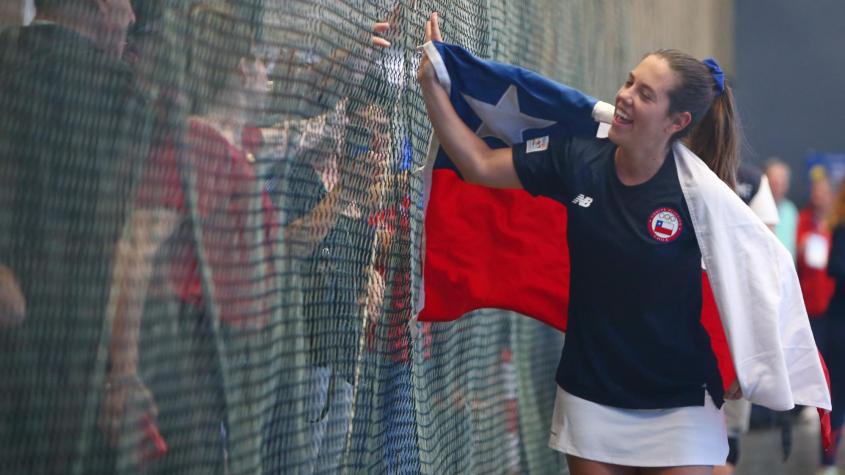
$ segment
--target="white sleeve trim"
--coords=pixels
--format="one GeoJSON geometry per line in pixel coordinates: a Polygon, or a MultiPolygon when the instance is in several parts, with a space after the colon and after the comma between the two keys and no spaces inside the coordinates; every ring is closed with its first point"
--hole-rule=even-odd
{"type": "Polygon", "coordinates": [[[615,113],[615,107],[607,102],[602,101],[598,101],[595,105],[592,112],[592,118],[596,121],[602,123],[611,124],[615,113]]]}

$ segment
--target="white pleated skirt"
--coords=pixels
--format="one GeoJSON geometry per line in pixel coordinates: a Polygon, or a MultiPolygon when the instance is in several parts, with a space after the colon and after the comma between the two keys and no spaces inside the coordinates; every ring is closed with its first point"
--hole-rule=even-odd
{"type": "Polygon", "coordinates": [[[570,394],[558,386],[549,443],[551,448],[567,454],[590,460],[619,465],[635,467],[664,467],[698,465],[711,466],[724,464],[729,452],[724,414],[715,406],[709,394],[705,394],[705,405],[666,409],[622,409],[601,405],[570,394]]]}

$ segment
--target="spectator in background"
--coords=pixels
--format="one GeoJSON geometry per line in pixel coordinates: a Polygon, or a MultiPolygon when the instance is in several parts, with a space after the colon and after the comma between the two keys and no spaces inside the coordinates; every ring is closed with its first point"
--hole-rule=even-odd
{"type": "MultiPolygon", "coordinates": [[[[280,121],[263,132],[276,161],[269,167],[267,187],[282,217],[284,237],[295,274],[301,278],[308,364],[303,381],[279,380],[273,422],[266,427],[269,434],[265,449],[271,454],[267,469],[271,473],[289,470],[310,473],[315,470],[334,472],[340,469],[353,411],[353,387],[355,383],[364,313],[379,313],[384,286],[382,277],[372,266],[374,232],[367,221],[373,206],[372,183],[386,158],[385,151],[390,138],[385,110],[376,104],[352,105],[349,97],[338,100],[331,111],[313,117],[280,121]],[[283,421],[291,416],[287,400],[291,387],[304,383],[306,395],[304,411],[307,422],[306,447],[290,448],[294,436],[283,421]],[[306,453],[303,463],[294,451],[306,453]]],[[[387,23],[374,23],[372,27],[371,47],[384,48],[391,44],[379,35],[388,29],[387,23]]]]}
{"type": "MultiPolygon", "coordinates": [[[[339,470],[352,412],[353,388],[360,347],[364,301],[368,286],[383,287],[370,262],[374,235],[367,221],[372,206],[370,189],[379,163],[385,156],[377,151],[384,145],[385,112],[378,106],[366,106],[361,110],[351,112],[345,129],[337,129],[340,135],[314,149],[302,150],[288,162],[279,163],[287,170],[279,182],[281,188],[271,193],[284,216],[284,234],[288,250],[293,254],[294,270],[302,277],[303,307],[307,337],[309,369],[306,382],[309,395],[306,410],[311,432],[310,463],[330,472],[339,470]]],[[[372,311],[381,305],[372,300],[372,311]]],[[[283,433],[271,437],[283,439],[283,433]]],[[[276,432],[282,426],[270,429],[276,432]]]]}
{"type": "Polygon", "coordinates": [[[136,464],[151,456],[164,457],[152,468],[162,473],[176,473],[188,466],[206,473],[243,473],[255,469],[258,451],[245,455],[250,437],[260,437],[260,422],[244,415],[250,410],[243,391],[260,390],[260,386],[244,384],[261,365],[250,359],[260,354],[252,339],[266,329],[268,312],[261,298],[267,279],[255,278],[266,269],[276,228],[274,211],[268,195],[262,192],[253,167],[253,151],[260,141],[247,124],[260,114],[267,91],[267,75],[263,60],[254,55],[254,29],[224,4],[199,3],[191,6],[185,93],[192,115],[188,117],[181,143],[176,133],[163,135],[146,169],[126,239],[121,241],[115,273],[116,312],[111,345],[111,367],[99,424],[110,438],[131,454],[134,447],[125,447],[125,441],[138,440],[137,429],[152,419],[166,442],[167,454],[151,440],[155,452],[132,455],[129,463],[136,464]],[[157,342],[161,347],[175,349],[170,361],[152,361],[139,365],[145,355],[140,354],[141,321],[148,287],[159,279],[178,300],[178,310],[171,315],[173,332],[159,336],[173,339],[157,342]],[[152,262],[161,250],[170,266],[164,275],[153,275],[152,262]],[[148,380],[138,366],[154,366],[162,381],[148,380]],[[141,400],[142,408],[128,407],[131,400],[141,400]],[[222,342],[225,351],[221,353],[217,342],[222,342]]]}
{"type": "MultiPolygon", "coordinates": [[[[380,204],[369,217],[369,223],[376,231],[376,252],[374,258],[375,279],[369,278],[366,312],[368,331],[367,335],[370,365],[376,368],[379,383],[373,395],[371,410],[377,410],[383,417],[367,432],[376,436],[377,446],[382,448],[382,459],[386,473],[416,473],[420,472],[413,389],[412,370],[414,348],[409,324],[413,316],[413,306],[411,296],[411,273],[406,265],[410,260],[411,243],[410,212],[412,192],[408,181],[411,163],[410,158],[401,162],[399,174],[383,169],[375,187],[372,202],[380,204]]],[[[423,351],[420,360],[427,359],[426,352],[430,351],[431,337],[430,322],[419,325],[416,351],[423,351]]]]}
{"type": "MultiPolygon", "coordinates": [[[[831,349],[841,346],[841,342],[831,343],[836,337],[830,330],[830,321],[827,316],[829,303],[834,292],[835,282],[828,274],[829,255],[831,248],[831,216],[832,196],[831,185],[823,167],[817,166],[810,171],[810,195],[808,205],[799,212],[796,236],[797,261],[796,266],[804,300],[814,337],[820,352],[827,362],[829,371],[831,367],[831,349]]],[[[822,452],[822,466],[835,469],[834,464],[835,450],[828,453],[822,452]]],[[[841,427],[841,414],[838,410],[836,415],[840,420],[835,426],[831,416],[832,431],[841,427]]],[[[831,394],[838,393],[837,388],[832,386],[831,394]]],[[[834,401],[834,411],[841,408],[834,401]]],[[[836,441],[838,433],[832,432],[836,441]]],[[[831,372],[831,382],[833,382],[833,372],[831,372]]]]}
{"type": "Polygon", "coordinates": [[[796,207],[787,197],[790,185],[790,169],[787,164],[776,158],[772,158],[767,163],[765,171],[771,190],[773,196],[778,208],[779,221],[774,230],[778,238],[795,258],[796,255],[795,238],[798,215],[798,211],[796,207]]]}
{"type": "MultiPolygon", "coordinates": [[[[807,311],[815,334],[823,318],[834,289],[834,281],[826,274],[831,236],[828,221],[832,203],[832,194],[830,182],[823,167],[816,167],[810,173],[811,185],[808,205],[799,214],[796,236],[797,262],[796,266],[807,311]]],[[[819,340],[820,335],[816,333],[816,339],[819,340]]]]}
{"type": "Polygon", "coordinates": [[[832,450],[828,452],[822,451],[822,467],[819,473],[826,475],[835,475],[839,473],[836,468],[835,458],[842,431],[843,421],[845,417],[845,345],[845,273],[845,186],[841,185],[829,219],[829,226],[832,231],[831,245],[827,268],[827,272],[835,281],[835,289],[824,319],[816,319],[812,322],[817,344],[826,362],[830,374],[833,409],[831,416],[831,429],[834,436],[834,442],[832,450]]]}
{"type": "Polygon", "coordinates": [[[96,355],[103,329],[115,243],[122,228],[136,169],[145,153],[141,148],[148,123],[129,69],[120,60],[129,26],[136,20],[129,0],[36,0],[37,16],[31,26],[10,28],[0,33],[0,168],[0,263],[7,266],[25,298],[27,320],[14,327],[0,329],[0,355],[2,378],[0,413],[0,466],[4,473],[59,473],[108,471],[108,455],[97,439],[79,437],[94,430],[86,425],[93,409],[85,403],[97,389],[96,355]]]}

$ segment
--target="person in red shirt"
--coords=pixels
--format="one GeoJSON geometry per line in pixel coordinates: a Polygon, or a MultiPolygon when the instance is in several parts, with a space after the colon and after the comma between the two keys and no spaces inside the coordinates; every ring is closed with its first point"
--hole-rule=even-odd
{"type": "MultiPolygon", "coordinates": [[[[806,307],[814,337],[821,353],[828,365],[832,381],[837,381],[833,374],[838,367],[835,356],[830,353],[834,346],[827,343],[832,338],[828,308],[834,293],[836,280],[827,273],[832,241],[831,213],[833,206],[833,197],[830,182],[823,167],[817,166],[810,171],[811,185],[809,203],[799,214],[796,235],[796,267],[806,307]]],[[[822,467],[833,467],[835,460],[835,450],[828,452],[822,451],[822,467]]],[[[831,419],[834,438],[838,441],[841,424],[841,415],[839,423],[831,419]]],[[[834,385],[832,394],[837,394],[834,385]]]]}
{"type": "Polygon", "coordinates": [[[239,463],[253,463],[240,453],[246,437],[240,432],[254,428],[248,422],[227,428],[226,405],[246,397],[240,392],[231,393],[223,383],[224,368],[231,387],[247,390],[246,379],[252,378],[249,347],[267,323],[269,311],[264,296],[268,284],[273,243],[278,232],[275,210],[256,176],[253,161],[261,138],[247,124],[260,113],[267,91],[268,78],[264,62],[255,55],[252,27],[224,6],[197,4],[190,9],[190,32],[187,43],[186,86],[175,95],[186,100],[191,114],[183,124],[170,120],[146,166],[126,235],[119,245],[114,273],[114,308],[109,369],[99,423],[106,435],[128,454],[129,463],[138,466],[157,458],[156,469],[168,473],[185,466],[204,466],[204,473],[242,472],[239,463]],[[148,347],[140,341],[142,315],[152,311],[144,306],[164,296],[173,296],[179,311],[161,311],[161,318],[143,323],[168,325],[151,348],[175,348],[173,355],[149,355],[149,371],[139,371],[140,349],[148,347]],[[126,448],[126,440],[136,440],[140,430],[140,446],[126,448]],[[226,363],[219,351],[220,341],[225,348],[226,363]]]}
{"type": "Polygon", "coordinates": [[[797,271],[807,310],[812,322],[824,317],[836,283],[827,274],[826,270],[831,239],[831,234],[828,224],[828,216],[832,203],[831,186],[822,168],[817,168],[811,171],[811,187],[809,203],[800,213],[796,232],[797,254],[797,271]]]}

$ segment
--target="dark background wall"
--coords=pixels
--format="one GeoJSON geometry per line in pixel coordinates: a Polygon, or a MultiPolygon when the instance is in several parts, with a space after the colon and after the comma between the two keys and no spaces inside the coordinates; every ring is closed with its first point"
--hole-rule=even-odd
{"type": "Polygon", "coordinates": [[[770,156],[778,156],[793,166],[792,198],[799,206],[805,202],[807,191],[805,157],[809,150],[845,154],[845,0],[735,0],[735,85],[740,112],[743,118],[747,140],[752,150],[744,155],[760,165],[770,156]]]}

